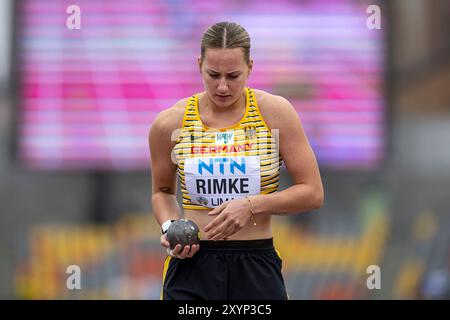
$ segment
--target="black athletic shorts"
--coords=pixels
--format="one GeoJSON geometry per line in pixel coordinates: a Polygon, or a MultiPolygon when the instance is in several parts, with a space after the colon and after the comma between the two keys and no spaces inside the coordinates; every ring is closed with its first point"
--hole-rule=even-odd
{"type": "Polygon", "coordinates": [[[179,259],[168,256],[164,265],[163,284],[161,295],[162,300],[247,300],[283,300],[288,299],[282,274],[282,261],[273,246],[273,239],[213,241],[209,240],[200,241],[200,250],[191,258],[179,259]]]}

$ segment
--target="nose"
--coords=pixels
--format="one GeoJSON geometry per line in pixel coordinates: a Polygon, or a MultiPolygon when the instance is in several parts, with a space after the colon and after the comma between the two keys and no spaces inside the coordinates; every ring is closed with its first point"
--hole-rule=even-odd
{"type": "Polygon", "coordinates": [[[218,88],[218,92],[221,93],[226,93],[228,90],[228,85],[225,77],[222,77],[220,80],[218,88]]]}

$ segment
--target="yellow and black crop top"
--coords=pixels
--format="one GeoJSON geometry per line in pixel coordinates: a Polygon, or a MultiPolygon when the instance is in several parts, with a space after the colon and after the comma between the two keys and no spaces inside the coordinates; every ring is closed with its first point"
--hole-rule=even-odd
{"type": "Polygon", "coordinates": [[[182,197],[182,205],[184,209],[208,210],[217,206],[226,201],[251,195],[272,193],[278,191],[279,179],[279,170],[282,163],[282,158],[279,152],[277,130],[271,130],[265,122],[261,114],[252,89],[246,87],[246,112],[239,122],[232,126],[218,129],[209,127],[203,124],[200,118],[198,106],[198,94],[193,95],[189,100],[186,106],[182,126],[173,151],[173,156],[178,164],[178,175],[181,187],[182,197]]]}

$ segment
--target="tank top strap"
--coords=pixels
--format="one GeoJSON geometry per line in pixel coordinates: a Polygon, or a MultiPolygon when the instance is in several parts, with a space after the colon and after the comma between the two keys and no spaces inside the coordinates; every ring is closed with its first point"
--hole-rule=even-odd
{"type": "Polygon", "coordinates": [[[186,104],[183,119],[182,125],[182,129],[187,129],[196,125],[199,120],[199,117],[196,111],[196,104],[198,100],[198,94],[199,93],[192,95],[188,100],[186,104]]]}

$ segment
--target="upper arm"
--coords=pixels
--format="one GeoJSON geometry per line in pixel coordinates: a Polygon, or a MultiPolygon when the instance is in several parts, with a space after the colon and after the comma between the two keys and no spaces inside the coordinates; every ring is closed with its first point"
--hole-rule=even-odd
{"type": "Polygon", "coordinates": [[[150,128],[148,139],[150,151],[151,161],[152,192],[153,194],[160,191],[172,194],[176,194],[176,190],[177,186],[176,181],[176,173],[177,165],[172,160],[172,150],[175,143],[173,140],[173,132],[179,127],[177,122],[181,123],[178,114],[174,114],[174,110],[167,109],[158,114],[150,128]]]}
{"type": "Polygon", "coordinates": [[[269,111],[269,119],[271,129],[279,129],[279,150],[289,173],[295,184],[307,184],[318,190],[323,189],[319,170],[316,158],[306,135],[299,117],[295,109],[287,99],[279,96],[272,96],[271,101],[272,112],[269,111]]]}

